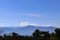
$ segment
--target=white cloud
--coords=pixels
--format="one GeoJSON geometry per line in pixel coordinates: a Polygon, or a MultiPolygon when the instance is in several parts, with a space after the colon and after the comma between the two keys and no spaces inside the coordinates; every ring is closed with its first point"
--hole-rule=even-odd
{"type": "Polygon", "coordinates": [[[39,14],[33,13],[28,13],[27,16],[36,17],[41,17],[43,15],[39,14]]]}
{"type": "Polygon", "coordinates": [[[35,23],[25,22],[21,22],[20,25],[20,27],[24,27],[29,25],[38,26],[39,27],[40,26],[45,27],[54,26],[52,25],[39,25],[35,23]]]}
{"type": "Polygon", "coordinates": [[[28,22],[22,22],[21,21],[20,26],[27,26],[28,24],[28,22]]]}
{"type": "Polygon", "coordinates": [[[37,24],[33,23],[25,22],[21,22],[20,25],[22,27],[26,26],[31,25],[37,26],[37,24]]]}

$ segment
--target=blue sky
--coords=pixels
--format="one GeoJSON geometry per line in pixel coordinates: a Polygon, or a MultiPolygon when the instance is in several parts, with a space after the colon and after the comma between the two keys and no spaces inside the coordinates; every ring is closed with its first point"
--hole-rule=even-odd
{"type": "Polygon", "coordinates": [[[21,26],[19,25],[23,26],[24,24],[24,26],[29,24],[34,25],[52,25],[58,27],[60,26],[60,0],[0,0],[0,26],[21,26]]]}

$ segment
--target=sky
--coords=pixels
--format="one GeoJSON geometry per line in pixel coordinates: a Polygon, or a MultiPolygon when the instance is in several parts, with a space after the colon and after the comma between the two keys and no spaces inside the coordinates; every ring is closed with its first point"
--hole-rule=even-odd
{"type": "Polygon", "coordinates": [[[56,27],[60,27],[60,0],[0,0],[0,27],[5,26],[20,26],[33,25],[46,26],[50,26],[51,25],[56,27]]]}

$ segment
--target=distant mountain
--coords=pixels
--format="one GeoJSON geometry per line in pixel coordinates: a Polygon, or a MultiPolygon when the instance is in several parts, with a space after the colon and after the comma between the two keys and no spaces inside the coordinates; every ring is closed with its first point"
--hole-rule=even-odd
{"type": "Polygon", "coordinates": [[[57,27],[49,26],[48,27],[36,26],[29,25],[25,27],[0,27],[0,30],[3,30],[4,31],[3,34],[8,34],[14,32],[15,32],[21,35],[32,35],[33,32],[37,29],[39,29],[41,31],[49,31],[49,33],[55,32],[54,31],[56,28],[57,27]]]}

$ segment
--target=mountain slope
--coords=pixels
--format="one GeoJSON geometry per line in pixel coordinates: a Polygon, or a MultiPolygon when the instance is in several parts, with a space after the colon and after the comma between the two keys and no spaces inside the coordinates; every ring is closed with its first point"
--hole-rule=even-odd
{"type": "Polygon", "coordinates": [[[3,34],[8,34],[14,32],[15,32],[21,35],[32,35],[33,32],[37,29],[39,29],[41,31],[49,31],[49,33],[55,32],[54,31],[56,28],[52,26],[47,27],[37,26],[33,26],[29,25],[25,27],[0,27],[0,30],[3,30],[4,31],[3,34]]]}

